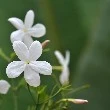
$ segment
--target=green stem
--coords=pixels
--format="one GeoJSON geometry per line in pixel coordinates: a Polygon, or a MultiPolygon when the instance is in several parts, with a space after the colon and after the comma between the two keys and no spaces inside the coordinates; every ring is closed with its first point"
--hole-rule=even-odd
{"type": "Polygon", "coordinates": [[[55,70],[61,71],[62,70],[62,66],[52,66],[52,69],[55,70]]]}
{"type": "Polygon", "coordinates": [[[52,109],[53,108],[58,107],[58,104],[60,109],[62,107],[60,105],[64,102],[68,103],[68,99],[62,99],[58,101],[53,105],[52,109]]]}
{"type": "Polygon", "coordinates": [[[58,104],[62,102],[67,102],[69,100],[67,99],[62,99],[56,102],[56,104],[58,104]]]}
{"type": "Polygon", "coordinates": [[[57,86],[58,85],[55,85],[52,90],[50,94],[51,97],[53,93],[54,93],[55,89],[57,86]]]}
{"type": "Polygon", "coordinates": [[[11,61],[16,57],[16,53],[14,52],[13,51],[10,55],[10,61],[11,61]]]}
{"type": "Polygon", "coordinates": [[[18,110],[18,106],[17,97],[17,91],[15,90],[17,90],[14,86],[13,79],[11,80],[12,86],[13,96],[14,106],[14,110],[18,110]]]}
{"type": "Polygon", "coordinates": [[[37,99],[36,110],[37,110],[37,109],[39,105],[39,93],[37,93],[37,99]]]}
{"type": "Polygon", "coordinates": [[[50,100],[57,86],[58,85],[55,85],[52,90],[49,97],[50,98],[47,104],[48,108],[50,107],[50,100]]]}
{"type": "Polygon", "coordinates": [[[46,49],[45,50],[44,48],[43,53],[46,52],[50,51],[50,49],[48,48],[46,49]]]}
{"type": "Polygon", "coordinates": [[[82,90],[90,87],[90,85],[86,84],[88,85],[84,85],[80,87],[76,88],[75,88],[69,92],[68,93],[67,95],[69,95],[82,90]]]}
{"type": "Polygon", "coordinates": [[[27,83],[27,87],[31,97],[32,97],[32,99],[35,105],[35,110],[37,110],[37,105],[35,100],[31,92],[29,85],[27,83]]]}
{"type": "Polygon", "coordinates": [[[58,87],[59,88],[61,88],[61,85],[55,74],[52,74],[52,76],[54,80],[58,87]]]}
{"type": "MultiPolygon", "coordinates": [[[[13,97],[14,105],[14,110],[18,110],[18,106],[17,97],[17,92],[16,94],[17,91],[15,87],[14,86],[13,80],[11,80],[12,84],[13,97]]],[[[9,63],[11,62],[11,58],[6,55],[0,47],[0,56],[9,63]]]]}
{"type": "MultiPolygon", "coordinates": [[[[61,86],[61,85],[59,81],[55,75],[53,73],[52,76],[55,81],[55,82],[60,90],[61,86]]],[[[62,97],[64,98],[64,94],[65,93],[61,92],[62,97]]]]}
{"type": "Polygon", "coordinates": [[[8,62],[10,62],[10,58],[5,54],[1,48],[0,49],[0,56],[5,60],[8,62]]]}
{"type": "Polygon", "coordinates": [[[17,100],[17,96],[14,90],[13,94],[14,104],[14,110],[18,110],[18,105],[17,100]]]}
{"type": "Polygon", "coordinates": [[[46,103],[48,101],[52,98],[54,97],[62,91],[62,88],[60,88],[57,92],[46,100],[45,101],[38,103],[41,104],[46,103]]]}
{"type": "Polygon", "coordinates": [[[41,108],[40,110],[45,110],[46,106],[46,104],[44,103],[41,108]]]}

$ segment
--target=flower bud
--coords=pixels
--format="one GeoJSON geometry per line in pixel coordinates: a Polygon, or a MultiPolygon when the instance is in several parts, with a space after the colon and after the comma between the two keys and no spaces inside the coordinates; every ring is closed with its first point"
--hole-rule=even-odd
{"type": "Polygon", "coordinates": [[[50,41],[51,40],[45,40],[42,44],[42,48],[44,49],[48,44],[50,41]]]}
{"type": "Polygon", "coordinates": [[[71,102],[75,104],[84,104],[89,102],[87,100],[79,99],[62,99],[62,101],[66,101],[71,102]]]}
{"type": "Polygon", "coordinates": [[[79,99],[69,99],[67,100],[76,104],[84,104],[89,102],[87,100],[79,99]]]}

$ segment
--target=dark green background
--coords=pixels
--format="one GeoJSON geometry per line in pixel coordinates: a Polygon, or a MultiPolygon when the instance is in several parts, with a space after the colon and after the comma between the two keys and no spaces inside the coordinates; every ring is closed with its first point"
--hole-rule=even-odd
{"type": "MultiPolygon", "coordinates": [[[[71,54],[70,71],[71,69],[71,82],[74,87],[78,87],[85,84],[90,84],[91,86],[89,89],[83,90],[72,95],[72,97],[77,98],[81,98],[86,99],[90,102],[86,105],[73,105],[72,109],[79,110],[109,110],[110,108],[110,51],[110,0],[0,0],[0,47],[9,55],[12,51],[12,46],[10,40],[10,35],[12,31],[16,30],[7,20],[11,17],[17,17],[23,19],[27,11],[31,9],[34,10],[36,16],[35,23],[43,23],[47,29],[47,33],[45,37],[38,40],[42,41],[46,39],[52,40],[51,41],[50,45],[51,51],[49,54],[44,54],[44,57],[42,59],[49,61],[53,66],[58,64],[55,58],[54,54],[54,50],[60,50],[63,54],[66,50],[70,50],[71,54]]],[[[33,103],[27,90],[24,87],[19,94],[19,110],[26,110],[27,106],[28,105],[33,103]]],[[[12,97],[11,91],[8,94],[4,96],[4,102],[0,106],[0,110],[13,110],[12,97]]],[[[0,59],[0,74],[1,78],[8,79],[6,75],[5,70],[7,63],[2,59],[0,59]]],[[[14,79],[14,81],[18,81],[18,79],[14,79]]],[[[48,81],[45,83],[48,84],[48,81]]]]}

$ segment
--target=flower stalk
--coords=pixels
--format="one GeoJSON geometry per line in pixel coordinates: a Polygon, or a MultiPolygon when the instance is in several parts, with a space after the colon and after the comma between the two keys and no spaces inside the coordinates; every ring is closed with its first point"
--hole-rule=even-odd
{"type": "Polygon", "coordinates": [[[10,58],[5,54],[1,48],[0,49],[0,56],[5,60],[8,62],[10,62],[10,58]]]}
{"type": "Polygon", "coordinates": [[[37,110],[37,105],[36,101],[33,96],[30,89],[29,84],[27,84],[27,87],[31,97],[35,105],[35,110],[37,110]]]}
{"type": "Polygon", "coordinates": [[[18,105],[16,92],[15,90],[13,93],[14,106],[14,110],[18,110],[18,105]]]}
{"type": "Polygon", "coordinates": [[[62,70],[62,66],[52,66],[52,69],[55,70],[61,71],[62,70]]]}

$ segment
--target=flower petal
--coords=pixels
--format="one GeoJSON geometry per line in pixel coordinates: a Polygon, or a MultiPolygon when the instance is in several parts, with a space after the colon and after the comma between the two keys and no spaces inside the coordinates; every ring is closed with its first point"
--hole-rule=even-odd
{"type": "Polygon", "coordinates": [[[8,21],[14,26],[18,29],[23,29],[24,27],[23,21],[15,17],[11,18],[9,18],[8,21]]]}
{"type": "Polygon", "coordinates": [[[40,42],[38,41],[34,41],[31,45],[29,49],[29,60],[31,61],[35,61],[41,56],[42,52],[42,46],[40,42]]]}
{"type": "Polygon", "coordinates": [[[27,61],[29,57],[29,52],[27,47],[23,42],[19,41],[15,41],[13,44],[13,48],[15,52],[19,59],[23,61],[27,61]]]}
{"type": "Polygon", "coordinates": [[[3,80],[0,80],[0,93],[2,94],[6,94],[8,91],[10,87],[10,85],[7,81],[3,80]]]}
{"type": "Polygon", "coordinates": [[[55,56],[56,56],[58,60],[61,65],[64,65],[65,61],[65,60],[63,56],[59,51],[55,51],[55,56]]]}
{"type": "Polygon", "coordinates": [[[12,62],[8,65],[6,69],[6,73],[9,78],[15,78],[19,76],[24,70],[26,66],[26,64],[22,61],[14,61],[12,62]]]}
{"type": "Polygon", "coordinates": [[[29,34],[34,37],[41,37],[45,35],[46,31],[46,29],[44,25],[42,24],[37,24],[30,29],[29,30],[29,34]]]}
{"type": "Polygon", "coordinates": [[[33,40],[31,36],[27,35],[25,35],[23,39],[24,44],[29,48],[33,42],[33,40]]]}
{"type": "Polygon", "coordinates": [[[22,41],[22,40],[24,36],[24,32],[20,30],[16,30],[18,31],[15,31],[11,33],[11,37],[10,38],[12,43],[15,41],[22,41]]]}
{"type": "Polygon", "coordinates": [[[65,85],[69,83],[69,69],[66,65],[64,68],[63,66],[63,70],[59,78],[60,81],[62,85],[65,85]]]}
{"type": "Polygon", "coordinates": [[[66,65],[69,65],[70,59],[70,52],[68,51],[66,51],[66,56],[65,61],[66,65]]]}
{"type": "Polygon", "coordinates": [[[51,75],[52,71],[52,66],[50,65],[51,64],[45,61],[33,61],[28,65],[30,65],[32,69],[33,69],[37,72],[41,74],[47,75],[51,75]]]}
{"type": "Polygon", "coordinates": [[[24,20],[25,24],[26,29],[27,28],[31,28],[32,24],[33,26],[34,18],[34,12],[31,10],[29,10],[26,15],[25,18],[25,22],[24,20]]]}
{"type": "Polygon", "coordinates": [[[36,87],[40,85],[40,78],[39,74],[30,67],[30,65],[27,65],[25,70],[24,73],[24,77],[27,83],[31,86],[32,86],[36,87]]]}

